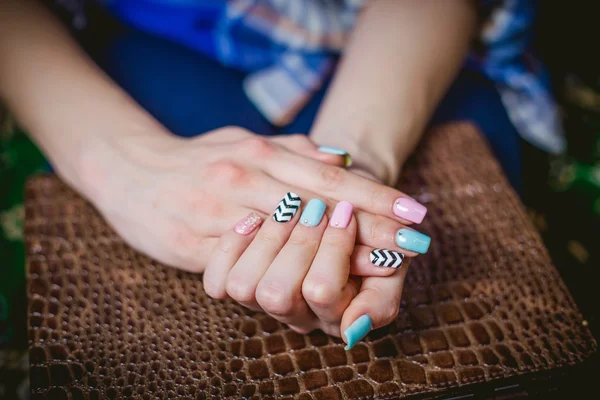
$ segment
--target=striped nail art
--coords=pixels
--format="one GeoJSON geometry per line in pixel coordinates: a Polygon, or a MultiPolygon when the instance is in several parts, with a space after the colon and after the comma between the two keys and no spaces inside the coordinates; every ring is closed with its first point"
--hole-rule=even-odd
{"type": "Polygon", "coordinates": [[[372,264],[383,267],[387,267],[396,269],[401,267],[404,258],[404,254],[389,250],[379,249],[374,249],[370,254],[370,260],[372,264]]]}
{"type": "Polygon", "coordinates": [[[273,215],[273,219],[277,222],[283,223],[288,222],[292,219],[298,210],[301,204],[301,199],[296,193],[288,192],[278,205],[273,215]]]}

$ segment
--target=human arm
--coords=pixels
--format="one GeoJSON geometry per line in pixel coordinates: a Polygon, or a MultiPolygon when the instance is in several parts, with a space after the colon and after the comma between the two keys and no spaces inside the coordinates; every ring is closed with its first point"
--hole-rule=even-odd
{"type": "Polygon", "coordinates": [[[474,2],[470,0],[441,1],[437,0],[371,0],[365,7],[345,51],[330,88],[311,132],[311,138],[321,144],[344,148],[352,154],[355,165],[370,172],[387,185],[396,185],[402,166],[417,144],[430,117],[462,65],[476,27],[476,15],[474,2]]]}
{"type": "MultiPolygon", "coordinates": [[[[307,197],[321,196],[330,203],[346,198],[362,209],[355,216],[360,221],[359,242],[376,247],[394,246],[394,233],[404,225],[392,212],[392,203],[403,193],[360,178],[341,169],[300,155],[243,129],[226,127],[194,139],[178,139],[137,104],[90,60],[53,16],[36,2],[24,0],[6,0],[0,3],[0,96],[51,161],[60,176],[93,203],[129,244],[162,262],[193,271],[203,271],[208,254],[221,234],[244,215],[253,210],[268,213],[285,192],[293,190],[307,197]]],[[[299,142],[310,145],[307,139],[295,138],[299,142]]]]}

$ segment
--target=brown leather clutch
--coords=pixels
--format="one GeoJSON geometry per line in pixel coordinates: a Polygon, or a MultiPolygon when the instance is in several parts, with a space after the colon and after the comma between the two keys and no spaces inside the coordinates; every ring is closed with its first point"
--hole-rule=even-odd
{"type": "Polygon", "coordinates": [[[579,363],[596,351],[596,344],[524,210],[476,128],[466,123],[442,126],[429,133],[402,177],[401,188],[428,206],[429,214],[420,228],[432,237],[431,251],[410,265],[399,317],[390,325],[375,331],[349,352],[340,340],[317,332],[304,337],[264,314],[251,312],[230,301],[215,301],[205,295],[200,276],[165,267],[128,247],[88,203],[53,176],[40,176],[30,181],[27,188],[26,221],[32,399],[110,399],[119,398],[162,399],[247,398],[262,399],[285,398],[303,400],[422,398],[462,392],[478,384],[493,385],[515,376],[533,374],[579,363]]]}

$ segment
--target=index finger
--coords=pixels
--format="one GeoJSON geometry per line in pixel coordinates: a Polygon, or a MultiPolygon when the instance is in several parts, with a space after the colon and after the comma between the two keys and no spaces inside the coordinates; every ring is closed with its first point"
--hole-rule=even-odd
{"type": "Polygon", "coordinates": [[[322,321],[328,323],[339,322],[344,311],[348,305],[351,298],[346,288],[349,276],[351,256],[354,249],[356,234],[356,221],[352,214],[354,205],[346,201],[338,203],[332,215],[329,225],[324,233],[316,255],[302,285],[302,292],[303,296],[314,313],[322,321]]]}
{"type": "Polygon", "coordinates": [[[291,181],[295,186],[309,190],[319,195],[352,202],[359,209],[399,220],[407,225],[413,223],[421,223],[427,212],[427,208],[405,194],[395,189],[373,181],[339,167],[329,165],[298,155],[286,150],[272,152],[270,156],[261,159],[262,166],[266,166],[266,173],[284,182],[291,181]]]}

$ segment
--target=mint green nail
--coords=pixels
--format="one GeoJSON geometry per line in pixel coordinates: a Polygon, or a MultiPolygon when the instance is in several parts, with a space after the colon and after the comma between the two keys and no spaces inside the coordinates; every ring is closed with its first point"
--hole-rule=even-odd
{"type": "Polygon", "coordinates": [[[352,160],[348,152],[342,149],[334,147],[328,146],[318,146],[318,151],[330,154],[339,155],[344,156],[344,162],[346,167],[348,167],[352,165],[352,160]]]}
{"type": "Polygon", "coordinates": [[[348,153],[344,150],[339,148],[327,146],[319,146],[318,149],[318,151],[327,153],[331,154],[340,155],[345,155],[348,153]]]}
{"type": "Polygon", "coordinates": [[[325,203],[321,200],[317,198],[310,200],[306,206],[300,218],[301,224],[308,226],[317,226],[321,221],[325,211],[326,207],[325,203]]]}
{"type": "Polygon", "coordinates": [[[369,332],[372,328],[372,321],[369,315],[366,314],[361,316],[348,327],[344,332],[346,338],[347,344],[344,350],[349,350],[353,348],[357,342],[364,338],[369,332]]]}
{"type": "Polygon", "coordinates": [[[421,254],[425,254],[427,252],[431,242],[431,238],[428,236],[419,232],[410,229],[402,228],[396,234],[396,242],[398,246],[404,249],[416,252],[421,254]]]}

